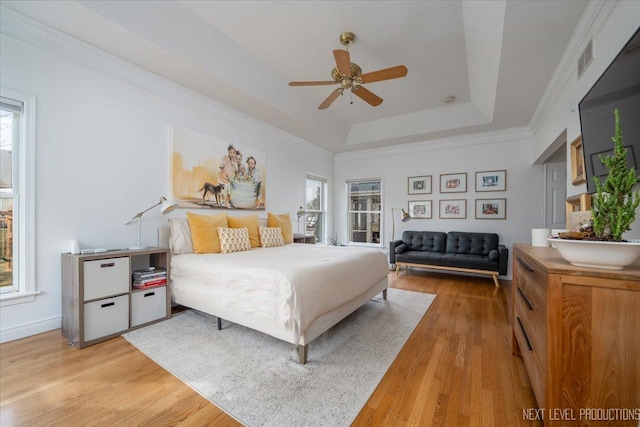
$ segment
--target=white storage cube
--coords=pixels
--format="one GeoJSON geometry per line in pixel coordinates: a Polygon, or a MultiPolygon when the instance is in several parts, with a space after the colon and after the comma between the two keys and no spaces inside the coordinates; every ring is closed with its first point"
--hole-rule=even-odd
{"type": "Polygon", "coordinates": [[[133,292],[131,296],[132,312],[131,327],[133,327],[162,318],[166,317],[167,303],[167,286],[161,286],[133,292]]]}
{"type": "Polygon", "coordinates": [[[129,292],[130,284],[130,261],[129,257],[121,257],[88,261],[84,261],[83,267],[84,271],[84,301],[88,301],[100,298],[112,296],[129,292]]]}
{"type": "Polygon", "coordinates": [[[84,341],[88,341],[124,331],[129,328],[129,294],[117,297],[104,299],[84,304],[84,341]]]}

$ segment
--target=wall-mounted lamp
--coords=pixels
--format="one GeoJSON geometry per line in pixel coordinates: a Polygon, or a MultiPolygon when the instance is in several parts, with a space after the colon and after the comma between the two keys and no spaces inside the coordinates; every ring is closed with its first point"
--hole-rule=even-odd
{"type": "Polygon", "coordinates": [[[128,249],[133,250],[137,250],[146,249],[150,246],[141,245],[141,219],[142,215],[156,206],[161,205],[161,213],[166,214],[170,212],[175,209],[178,205],[177,201],[172,200],[168,200],[164,197],[161,197],[159,202],[144,210],[138,213],[124,224],[127,225],[137,220],[138,231],[137,244],[138,245],[129,247],[128,249]]]}

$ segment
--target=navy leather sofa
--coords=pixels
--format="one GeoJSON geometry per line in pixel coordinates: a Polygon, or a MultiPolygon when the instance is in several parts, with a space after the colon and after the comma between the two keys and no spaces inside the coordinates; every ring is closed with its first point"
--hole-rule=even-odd
{"type": "Polygon", "coordinates": [[[498,275],[506,275],[508,263],[508,249],[503,245],[499,244],[499,235],[491,233],[457,232],[403,231],[402,239],[391,242],[389,256],[391,264],[396,266],[396,274],[401,267],[421,267],[442,270],[487,274],[492,276],[495,285],[499,287],[498,275]]]}

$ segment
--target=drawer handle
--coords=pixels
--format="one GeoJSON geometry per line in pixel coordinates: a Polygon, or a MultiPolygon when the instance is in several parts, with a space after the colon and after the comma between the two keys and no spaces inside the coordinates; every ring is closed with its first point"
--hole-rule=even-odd
{"type": "Polygon", "coordinates": [[[145,299],[147,297],[154,296],[155,294],[155,292],[151,292],[144,294],[145,299]]]}
{"type": "Polygon", "coordinates": [[[521,297],[523,299],[529,310],[533,310],[533,307],[524,293],[520,287],[517,287],[517,290],[521,297]]]}
{"type": "Polygon", "coordinates": [[[103,308],[111,306],[114,306],[115,304],[115,302],[111,302],[109,303],[101,304],[102,309],[103,308]]]}
{"type": "Polygon", "coordinates": [[[111,262],[113,263],[107,263],[101,264],[101,268],[115,267],[115,263],[111,262]]]}
{"type": "Polygon", "coordinates": [[[532,346],[522,323],[519,317],[516,317],[517,321],[522,332],[526,341],[529,351],[533,351],[533,347],[532,346]]]}
{"type": "Polygon", "coordinates": [[[518,262],[528,271],[532,273],[535,271],[527,264],[521,259],[519,258],[517,258],[518,262]]]}

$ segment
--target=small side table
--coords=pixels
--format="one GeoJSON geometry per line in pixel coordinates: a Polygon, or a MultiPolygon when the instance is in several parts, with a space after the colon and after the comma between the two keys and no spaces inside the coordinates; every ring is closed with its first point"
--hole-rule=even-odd
{"type": "Polygon", "coordinates": [[[315,235],[311,234],[295,234],[294,233],[293,238],[294,243],[298,243],[315,244],[315,235]]]}

